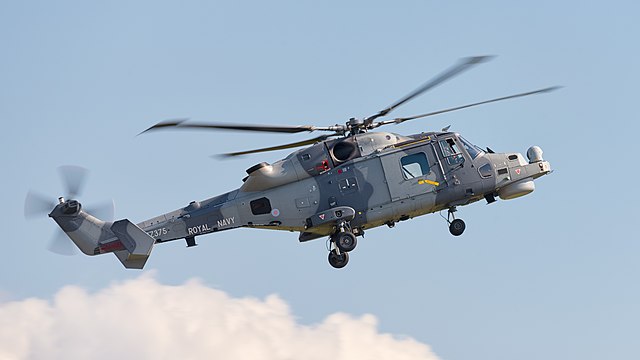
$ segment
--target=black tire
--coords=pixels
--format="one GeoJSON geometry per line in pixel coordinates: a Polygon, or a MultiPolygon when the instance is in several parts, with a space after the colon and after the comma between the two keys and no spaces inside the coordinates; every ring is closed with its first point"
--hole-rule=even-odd
{"type": "Polygon", "coordinates": [[[336,246],[340,249],[341,252],[349,252],[355,249],[357,244],[357,240],[354,234],[350,232],[341,232],[334,236],[336,246]]]}
{"type": "Polygon", "coordinates": [[[342,252],[339,256],[335,251],[331,251],[328,256],[328,260],[331,266],[338,269],[343,267],[346,266],[349,260],[349,254],[345,252],[342,252]]]}
{"type": "Polygon", "coordinates": [[[466,226],[463,220],[459,219],[454,219],[450,224],[449,229],[450,233],[455,236],[460,236],[464,231],[466,227],[466,226]]]}

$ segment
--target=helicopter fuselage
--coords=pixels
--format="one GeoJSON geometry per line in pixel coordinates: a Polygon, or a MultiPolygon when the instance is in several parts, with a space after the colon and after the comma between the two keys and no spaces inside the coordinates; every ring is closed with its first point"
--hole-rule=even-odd
{"type": "Polygon", "coordinates": [[[497,195],[507,200],[533,192],[533,179],[549,173],[549,163],[540,159],[530,163],[519,153],[488,153],[469,143],[457,134],[449,132],[425,133],[409,136],[380,132],[371,132],[335,140],[325,141],[297,151],[272,165],[261,163],[247,170],[249,174],[239,189],[207,200],[191,203],[186,207],[137,224],[158,242],[185,238],[191,242],[195,236],[240,227],[249,227],[300,232],[299,241],[305,241],[333,234],[341,221],[348,223],[354,234],[359,235],[365,230],[386,224],[391,227],[398,222],[422,215],[469,204],[484,199],[492,203],[497,195]]]}

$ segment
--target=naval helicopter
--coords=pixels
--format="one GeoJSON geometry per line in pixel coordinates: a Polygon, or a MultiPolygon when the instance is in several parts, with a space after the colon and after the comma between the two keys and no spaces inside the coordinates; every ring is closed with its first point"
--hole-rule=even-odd
{"type": "Polygon", "coordinates": [[[197,123],[186,120],[173,120],[157,123],[140,133],[171,129],[225,130],[278,133],[325,132],[319,136],[306,140],[270,147],[223,154],[229,157],[286,149],[299,148],[284,158],[271,164],[262,162],[248,168],[239,188],[202,201],[193,201],[184,207],[135,224],[127,219],[117,220],[101,219],[76,200],[85,172],[77,167],[61,167],[68,195],[53,203],[32,192],[28,192],[25,204],[25,217],[47,213],[86,256],[113,253],[127,269],[143,269],[155,244],[184,239],[188,248],[197,245],[196,238],[202,235],[244,227],[297,232],[300,243],[321,238],[328,238],[328,261],[333,268],[343,268],[349,261],[349,256],[366,230],[385,225],[391,228],[397,223],[427,214],[447,211],[446,220],[451,234],[459,237],[466,229],[465,221],[456,217],[456,208],[483,200],[490,204],[500,199],[513,199],[532,193],[535,188],[534,180],[552,172],[549,162],[544,160],[542,150],[537,146],[529,147],[525,157],[518,152],[497,153],[489,148],[482,149],[449,128],[408,135],[373,130],[385,125],[396,124],[489,103],[549,92],[559,87],[550,87],[408,117],[385,118],[395,109],[440,84],[478,64],[488,61],[490,56],[475,56],[461,59],[449,68],[402,98],[376,113],[363,118],[351,118],[344,125],[320,126],[290,126],[208,123],[197,123]]]}

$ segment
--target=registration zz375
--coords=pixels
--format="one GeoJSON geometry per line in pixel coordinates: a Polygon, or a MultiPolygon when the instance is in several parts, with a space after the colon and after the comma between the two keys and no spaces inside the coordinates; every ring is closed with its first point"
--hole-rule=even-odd
{"type": "Polygon", "coordinates": [[[165,235],[168,233],[168,229],[166,228],[160,228],[158,229],[152,230],[147,232],[148,235],[154,238],[160,237],[161,235],[165,235]]]}

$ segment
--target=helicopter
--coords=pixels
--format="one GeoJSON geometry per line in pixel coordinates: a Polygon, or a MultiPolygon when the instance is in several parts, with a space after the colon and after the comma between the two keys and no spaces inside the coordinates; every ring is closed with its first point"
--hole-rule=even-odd
{"type": "Polygon", "coordinates": [[[465,221],[455,216],[458,207],[484,200],[489,204],[496,202],[498,198],[505,200],[518,198],[535,191],[534,180],[552,172],[549,162],[544,160],[542,150],[537,146],[529,147],[525,157],[518,152],[497,153],[489,148],[482,149],[448,128],[408,135],[373,130],[385,125],[395,124],[489,103],[553,91],[555,86],[408,117],[382,119],[397,108],[427,91],[476,65],[491,60],[491,56],[476,56],[462,59],[412,92],[380,111],[364,118],[350,118],[344,125],[320,126],[283,126],[215,123],[196,123],[181,119],[157,123],[139,134],[169,129],[230,130],[250,132],[287,133],[321,132],[325,134],[306,140],[270,147],[224,154],[229,157],[302,147],[272,164],[261,162],[248,168],[239,188],[202,201],[192,201],[186,206],[136,224],[127,219],[112,221],[95,216],[75,199],[85,175],[80,167],[61,167],[68,194],[53,203],[30,191],[25,202],[25,217],[46,212],[86,256],[113,253],[127,269],[143,269],[155,244],[184,239],[188,247],[197,246],[196,238],[202,235],[244,227],[297,232],[300,243],[328,237],[328,261],[333,268],[343,268],[349,261],[349,256],[366,230],[385,225],[391,228],[399,222],[427,214],[447,211],[446,221],[452,236],[460,236],[466,229],[465,221]]]}

